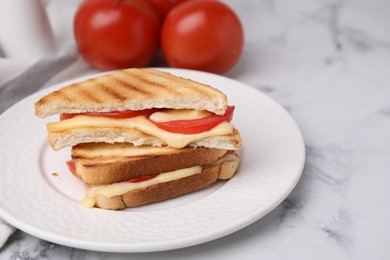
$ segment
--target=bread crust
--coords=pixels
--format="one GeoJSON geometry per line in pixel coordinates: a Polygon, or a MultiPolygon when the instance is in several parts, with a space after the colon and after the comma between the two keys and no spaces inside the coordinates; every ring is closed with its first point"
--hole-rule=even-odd
{"type": "Polygon", "coordinates": [[[143,176],[154,175],[161,173],[187,168],[198,165],[202,166],[211,164],[226,154],[227,150],[221,149],[193,148],[184,148],[180,149],[170,148],[155,148],[155,151],[148,147],[137,147],[127,144],[81,144],[72,148],[72,158],[75,162],[76,170],[82,181],[88,184],[98,185],[114,183],[124,181],[143,176]],[[135,153],[133,156],[129,153],[135,153]]]}
{"type": "Polygon", "coordinates": [[[230,179],[236,172],[239,164],[239,160],[237,156],[237,160],[233,161],[223,162],[219,164],[203,168],[202,172],[188,177],[164,183],[154,185],[144,189],[140,189],[128,192],[124,194],[108,198],[103,195],[98,195],[96,198],[96,202],[95,207],[104,209],[115,210],[132,207],[135,207],[152,203],[162,201],[176,197],[205,188],[216,182],[219,179],[230,179]]]}
{"type": "Polygon", "coordinates": [[[227,106],[227,98],[222,92],[208,85],[191,80],[175,76],[169,73],[147,68],[131,68],[133,69],[120,70],[66,86],[43,97],[35,103],[35,114],[41,118],[56,114],[65,113],[102,112],[133,110],[140,110],[152,108],[162,108],[206,110],[221,115],[225,113],[227,106]]]}
{"type": "MultiPolygon", "coordinates": [[[[168,145],[163,140],[135,129],[95,127],[81,127],[58,132],[49,133],[48,137],[48,141],[50,145],[54,150],[58,150],[64,147],[74,146],[81,143],[92,143],[96,142],[117,143],[130,143],[136,146],[143,145],[148,145],[160,147],[168,145]]],[[[194,147],[201,147],[222,149],[231,150],[237,150],[241,148],[242,141],[238,130],[234,129],[233,133],[228,135],[209,137],[192,142],[187,146],[194,147]]]]}

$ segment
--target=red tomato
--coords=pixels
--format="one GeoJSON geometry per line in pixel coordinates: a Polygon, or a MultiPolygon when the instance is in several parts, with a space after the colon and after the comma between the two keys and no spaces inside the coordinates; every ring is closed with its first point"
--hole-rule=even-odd
{"type": "Polygon", "coordinates": [[[152,179],[158,176],[158,174],[156,175],[152,175],[142,176],[135,178],[132,179],[127,182],[130,182],[134,183],[141,182],[152,179]]]}
{"type": "Polygon", "coordinates": [[[149,116],[153,113],[156,112],[156,109],[148,109],[146,110],[134,111],[128,110],[128,111],[108,112],[98,112],[80,113],[68,114],[66,113],[60,114],[60,121],[72,118],[77,115],[97,116],[104,117],[114,118],[118,119],[125,118],[129,118],[144,115],[148,117],[149,116]]]}
{"type": "Polygon", "coordinates": [[[76,172],[75,166],[75,162],[76,161],[70,160],[66,162],[67,166],[70,171],[76,178],[80,179],[80,177],[76,172]]]}
{"type": "Polygon", "coordinates": [[[161,34],[161,45],[165,58],[170,66],[184,68],[200,70],[216,73],[223,73],[227,71],[235,65],[241,55],[243,46],[244,38],[243,29],[237,16],[232,9],[225,4],[221,2],[213,0],[197,0],[183,3],[174,8],[167,16],[164,22],[161,34]]]}
{"type": "Polygon", "coordinates": [[[172,9],[177,5],[190,0],[147,0],[150,4],[154,6],[154,7],[158,13],[161,19],[164,20],[166,16],[170,11],[172,9]]]}
{"type": "Polygon", "coordinates": [[[80,52],[87,61],[97,68],[103,70],[111,70],[132,67],[141,67],[147,65],[153,58],[157,50],[161,23],[158,14],[148,2],[141,0],[84,0],[76,12],[74,23],[74,33],[76,42],[80,52]]]}
{"type": "Polygon", "coordinates": [[[220,116],[213,114],[202,118],[189,120],[179,120],[164,122],[157,122],[153,121],[149,118],[150,121],[158,127],[166,131],[174,133],[191,134],[195,134],[210,130],[211,129],[219,124],[224,121],[230,122],[232,120],[233,114],[235,107],[233,106],[228,106],[225,115],[220,116]]]}

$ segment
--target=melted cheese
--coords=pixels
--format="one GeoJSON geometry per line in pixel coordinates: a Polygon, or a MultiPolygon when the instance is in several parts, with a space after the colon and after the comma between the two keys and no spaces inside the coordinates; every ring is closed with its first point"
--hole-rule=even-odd
{"type": "Polygon", "coordinates": [[[99,185],[91,186],[88,190],[86,195],[82,201],[82,204],[84,207],[91,208],[95,205],[97,195],[103,195],[109,198],[127,193],[128,192],[139,189],[143,189],[156,184],[164,183],[183,178],[193,175],[201,173],[203,167],[199,166],[192,167],[160,174],[153,178],[145,181],[139,182],[124,182],[116,183],[108,185],[99,185]]]}
{"type": "Polygon", "coordinates": [[[164,141],[170,146],[176,148],[181,148],[186,146],[191,142],[213,136],[218,136],[230,134],[233,132],[234,128],[232,124],[225,121],[208,131],[197,134],[180,134],[168,132],[157,127],[143,116],[123,119],[117,119],[102,117],[95,117],[79,115],[69,119],[57,122],[52,122],[47,124],[47,129],[49,133],[56,132],[83,127],[114,127],[131,129],[135,129],[159,138],[164,141]]]}
{"type": "Polygon", "coordinates": [[[211,115],[211,113],[207,111],[201,110],[181,109],[174,109],[170,110],[166,110],[160,111],[153,113],[150,117],[150,119],[156,122],[166,122],[178,120],[190,120],[202,118],[211,115]]]}
{"type": "Polygon", "coordinates": [[[218,160],[211,164],[211,166],[214,166],[220,164],[224,162],[239,162],[240,160],[238,154],[234,153],[235,154],[226,154],[222,157],[218,159],[218,160]]]}

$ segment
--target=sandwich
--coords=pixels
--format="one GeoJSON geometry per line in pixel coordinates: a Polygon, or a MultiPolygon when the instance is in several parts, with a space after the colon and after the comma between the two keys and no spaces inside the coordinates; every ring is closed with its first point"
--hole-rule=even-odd
{"type": "Polygon", "coordinates": [[[188,147],[180,148],[145,146],[135,146],[124,143],[113,144],[101,143],[87,143],[74,146],[71,153],[72,161],[67,163],[71,165],[72,173],[86,184],[86,194],[81,204],[87,208],[95,207],[107,209],[119,209],[139,206],[169,199],[204,188],[219,180],[226,180],[231,178],[236,171],[239,164],[239,158],[236,154],[224,149],[196,148],[188,147]]]}
{"type": "Polygon", "coordinates": [[[72,160],[68,162],[69,168],[75,176],[85,183],[86,195],[83,201],[83,206],[110,209],[118,209],[143,205],[172,198],[207,187],[219,179],[229,179],[236,173],[239,163],[238,151],[242,148],[240,133],[231,123],[235,107],[228,105],[227,98],[222,92],[208,85],[153,69],[127,69],[110,73],[66,86],[43,97],[35,103],[35,114],[42,118],[58,114],[61,120],[47,123],[48,144],[56,151],[64,147],[72,147],[71,154],[72,160]]]}
{"type": "Polygon", "coordinates": [[[165,72],[149,69],[128,69],[101,76],[67,86],[40,99],[35,105],[35,112],[40,118],[56,114],[60,114],[61,121],[47,124],[49,145],[55,150],[68,146],[74,146],[79,143],[101,142],[114,143],[120,142],[132,143],[136,145],[170,146],[178,148],[187,146],[196,147],[222,146],[227,149],[236,149],[241,145],[238,131],[229,123],[223,120],[231,118],[234,108],[227,106],[227,98],[223,93],[209,86],[190,80],[174,76],[165,72]],[[203,119],[213,122],[205,125],[212,128],[204,128],[203,119]],[[198,119],[191,122],[202,126],[196,128],[190,123],[189,119],[198,119]],[[177,121],[173,123],[168,121],[177,121]]]}

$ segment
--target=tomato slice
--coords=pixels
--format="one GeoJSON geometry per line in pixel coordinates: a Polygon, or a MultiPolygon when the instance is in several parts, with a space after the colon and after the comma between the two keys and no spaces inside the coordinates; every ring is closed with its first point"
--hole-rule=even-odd
{"type": "Polygon", "coordinates": [[[129,182],[134,183],[146,181],[154,178],[158,176],[158,174],[156,175],[152,175],[142,176],[135,178],[134,178],[128,181],[129,182]]]}
{"type": "Polygon", "coordinates": [[[75,166],[75,162],[74,160],[70,160],[66,162],[67,166],[70,171],[76,178],[80,179],[80,177],[76,172],[75,166]]]}
{"type": "Polygon", "coordinates": [[[174,133],[191,134],[195,134],[207,131],[211,129],[219,124],[224,121],[230,122],[232,120],[235,107],[233,106],[228,106],[225,114],[221,116],[214,114],[201,118],[188,120],[177,120],[165,122],[155,122],[149,118],[150,121],[158,127],[166,131],[174,133]]]}
{"type": "Polygon", "coordinates": [[[189,134],[195,134],[207,131],[211,129],[219,124],[224,121],[231,122],[235,108],[234,106],[228,106],[225,114],[221,116],[214,114],[209,115],[202,118],[187,120],[177,120],[165,122],[157,122],[150,119],[150,115],[157,111],[157,109],[150,109],[135,111],[127,110],[129,111],[102,112],[76,113],[70,114],[66,113],[60,114],[60,121],[72,118],[77,115],[97,116],[104,117],[119,119],[130,118],[138,116],[144,116],[150,120],[153,124],[162,129],[166,131],[174,133],[189,134]]]}
{"type": "MultiPolygon", "coordinates": [[[[155,175],[152,175],[142,176],[135,178],[132,179],[127,182],[135,183],[144,181],[152,179],[158,176],[159,174],[155,175]]],[[[74,160],[70,160],[66,162],[67,166],[69,170],[73,175],[79,179],[80,179],[80,177],[77,173],[75,167],[75,162],[74,160]]]]}
{"type": "Polygon", "coordinates": [[[148,117],[149,116],[153,113],[157,111],[157,109],[145,109],[147,110],[131,111],[133,110],[124,111],[104,112],[98,112],[78,113],[71,113],[73,114],[66,113],[60,114],[60,121],[72,118],[75,116],[80,115],[94,116],[103,117],[113,118],[118,119],[129,118],[143,115],[148,117]]]}

